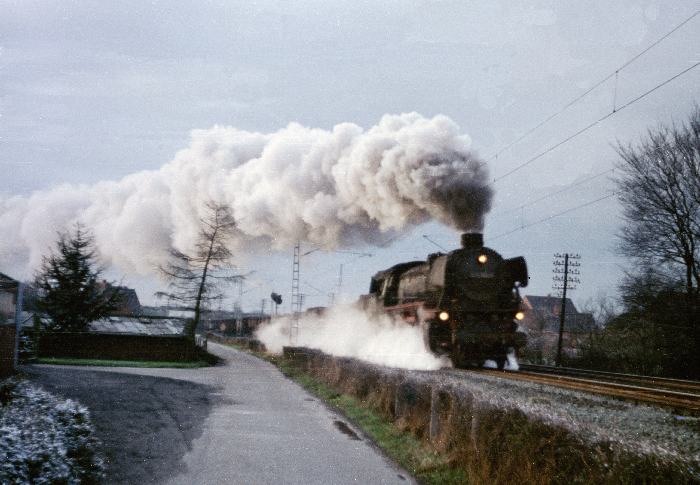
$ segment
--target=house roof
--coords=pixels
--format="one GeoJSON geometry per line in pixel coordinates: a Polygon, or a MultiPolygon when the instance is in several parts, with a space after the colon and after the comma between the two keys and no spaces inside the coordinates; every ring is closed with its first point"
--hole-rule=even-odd
{"type": "MultiPolygon", "coordinates": [[[[528,326],[543,331],[558,331],[559,327],[559,317],[561,310],[561,298],[552,296],[541,296],[527,295],[523,297],[525,305],[531,309],[532,313],[526,312],[528,322],[530,322],[528,326]]],[[[595,328],[595,322],[592,314],[588,313],[582,313],[577,310],[571,299],[567,298],[565,302],[565,320],[564,329],[566,332],[581,333],[587,333],[591,331],[595,328]]]]}
{"type": "Polygon", "coordinates": [[[123,300],[124,304],[130,308],[140,308],[140,302],[138,298],[137,294],[135,290],[127,287],[119,287],[118,290],[120,291],[122,302],[123,300]]]}
{"type": "Polygon", "coordinates": [[[3,273],[0,273],[0,290],[5,289],[15,288],[18,282],[18,281],[3,273]]]}
{"type": "Polygon", "coordinates": [[[105,281],[104,280],[101,284],[105,289],[106,296],[110,297],[117,291],[119,295],[117,302],[118,310],[127,310],[133,313],[139,313],[141,306],[136,291],[131,288],[123,286],[114,286],[105,281]]]}
{"type": "MultiPolygon", "coordinates": [[[[559,315],[561,308],[561,298],[553,296],[543,296],[525,295],[523,298],[530,307],[535,311],[543,313],[559,315]]],[[[573,302],[570,298],[566,298],[565,307],[565,312],[567,315],[579,313],[573,302]]]]}
{"type": "Polygon", "coordinates": [[[587,333],[593,331],[596,327],[593,315],[589,313],[579,313],[566,316],[565,327],[567,331],[578,333],[587,333]]]}
{"type": "Polygon", "coordinates": [[[183,334],[185,326],[185,321],[181,319],[170,318],[168,319],[153,319],[121,317],[108,317],[89,323],[90,332],[102,333],[140,335],[161,336],[178,336],[183,334]]]}

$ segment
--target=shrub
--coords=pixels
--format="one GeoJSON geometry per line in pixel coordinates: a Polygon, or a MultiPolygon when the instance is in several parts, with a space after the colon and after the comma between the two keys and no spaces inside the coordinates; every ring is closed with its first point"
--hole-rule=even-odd
{"type": "Polygon", "coordinates": [[[47,483],[84,484],[99,483],[104,475],[104,463],[96,450],[98,445],[87,409],[74,401],[59,399],[51,394],[26,382],[8,380],[0,385],[0,414],[0,483],[47,483]]]}

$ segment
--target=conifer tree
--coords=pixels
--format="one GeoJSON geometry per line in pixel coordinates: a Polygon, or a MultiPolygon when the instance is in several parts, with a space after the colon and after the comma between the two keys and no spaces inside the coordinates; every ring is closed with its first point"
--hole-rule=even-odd
{"type": "Polygon", "coordinates": [[[35,277],[35,284],[42,294],[37,303],[38,308],[51,318],[51,329],[58,331],[86,331],[90,322],[105,316],[115,309],[121,296],[118,291],[109,290],[107,285],[101,285],[98,280],[102,270],[96,267],[93,238],[80,224],[76,224],[71,232],[59,233],[56,251],[44,259],[40,270],[35,277]]]}

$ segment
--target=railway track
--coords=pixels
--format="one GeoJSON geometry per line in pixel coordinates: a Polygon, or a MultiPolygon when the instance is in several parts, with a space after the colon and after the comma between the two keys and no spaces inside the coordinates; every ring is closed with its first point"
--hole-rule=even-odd
{"type": "Polygon", "coordinates": [[[700,394],[700,381],[687,380],[619,373],[589,370],[576,368],[559,367],[541,365],[521,364],[520,369],[525,372],[562,375],[602,380],[645,387],[649,387],[691,393],[700,394]]]}
{"type": "Polygon", "coordinates": [[[700,412],[700,382],[675,379],[661,378],[578,369],[531,365],[520,365],[521,371],[499,371],[487,369],[477,371],[510,379],[532,382],[613,397],[626,400],[672,408],[676,410],[688,410],[696,413],[700,412]]]}

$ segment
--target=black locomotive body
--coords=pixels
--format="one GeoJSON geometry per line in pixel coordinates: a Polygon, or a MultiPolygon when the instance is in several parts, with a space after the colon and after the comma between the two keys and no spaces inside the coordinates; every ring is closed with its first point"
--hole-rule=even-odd
{"type": "Polygon", "coordinates": [[[518,288],[528,285],[527,267],[523,257],[504,259],[498,252],[483,246],[482,234],[463,234],[461,248],[448,253],[432,253],[426,261],[415,261],[399,264],[377,273],[372,279],[369,293],[361,298],[362,305],[370,311],[387,313],[401,318],[409,324],[420,325],[428,348],[436,354],[448,355],[456,366],[478,365],[487,359],[495,360],[499,368],[503,368],[509,350],[521,348],[525,343],[525,335],[518,331],[517,319],[522,318],[518,288]]]}

